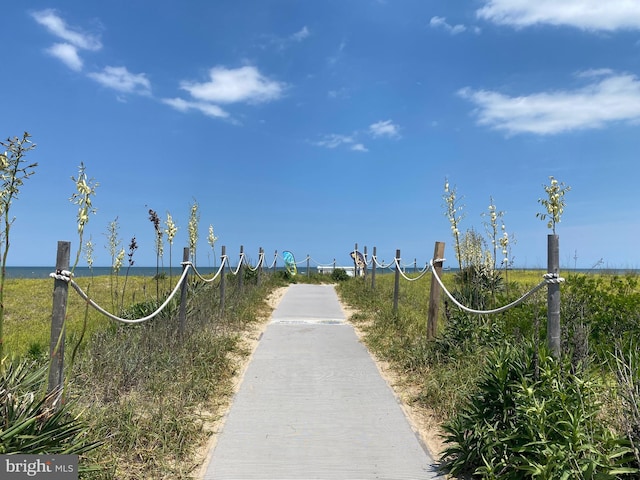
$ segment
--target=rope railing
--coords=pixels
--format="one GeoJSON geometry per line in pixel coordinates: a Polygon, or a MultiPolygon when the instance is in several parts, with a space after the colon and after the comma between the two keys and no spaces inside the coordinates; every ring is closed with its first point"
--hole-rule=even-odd
{"type": "Polygon", "coordinates": [[[71,272],[66,271],[62,271],[50,274],[50,277],[64,281],[71,285],[84,301],[100,313],[110,319],[121,323],[132,324],[142,323],[152,319],[163,311],[180,289],[182,284],[189,272],[192,263],[187,262],[180,278],[175,287],[165,301],[152,313],[144,317],[136,319],[126,319],[113,314],[104,309],[89,297],[73,279],[71,272]]]}
{"type": "Polygon", "coordinates": [[[245,262],[245,264],[250,271],[254,272],[256,271],[263,265],[264,261],[264,252],[260,252],[259,254],[259,258],[258,262],[255,267],[251,267],[251,265],[245,262]]]}
{"type": "Polygon", "coordinates": [[[206,283],[211,283],[217,279],[220,275],[224,269],[225,265],[228,260],[228,256],[224,255],[222,258],[221,264],[217,271],[212,278],[207,279],[203,276],[191,262],[184,262],[183,265],[187,263],[193,268],[195,274],[198,278],[206,283]]]}
{"type": "MultiPolygon", "coordinates": [[[[176,295],[191,269],[200,280],[206,283],[211,283],[218,279],[223,272],[229,261],[229,257],[223,254],[221,264],[217,271],[211,278],[207,278],[202,275],[191,261],[186,261],[181,263],[184,268],[182,274],[170,294],[160,306],[152,313],[146,316],[135,319],[129,319],[118,316],[108,311],[95,302],[73,279],[72,272],[65,270],[58,271],[49,275],[52,278],[65,281],[73,288],[86,303],[104,316],[114,321],[127,324],[138,324],[153,319],[165,309],[176,295]]],[[[235,271],[231,270],[230,273],[234,275],[238,274],[242,265],[247,263],[243,252],[235,271]]],[[[254,268],[248,267],[253,271],[257,270],[261,265],[265,256],[261,253],[258,265],[254,268]]]]}
{"type": "Polygon", "coordinates": [[[516,300],[504,306],[495,309],[487,310],[478,310],[467,307],[458,301],[449,291],[445,286],[441,279],[438,275],[433,265],[433,260],[431,260],[430,264],[434,277],[437,281],[442,289],[449,298],[457,307],[466,312],[476,314],[492,314],[504,312],[524,302],[528,298],[543,287],[549,284],[556,283],[561,283],[565,280],[555,274],[547,274],[543,275],[544,280],[534,287],[529,291],[516,300]]]}
{"type": "Polygon", "coordinates": [[[430,264],[425,265],[425,268],[421,270],[419,275],[417,277],[413,278],[408,277],[403,271],[401,267],[400,266],[400,259],[395,259],[394,263],[395,263],[396,267],[403,278],[408,281],[416,281],[422,278],[430,270],[431,266],[430,264]]]}
{"type": "Polygon", "coordinates": [[[375,263],[378,268],[389,269],[390,269],[391,266],[395,264],[395,260],[387,264],[382,263],[378,262],[377,257],[378,256],[372,256],[372,262],[376,262],[375,263]]]}

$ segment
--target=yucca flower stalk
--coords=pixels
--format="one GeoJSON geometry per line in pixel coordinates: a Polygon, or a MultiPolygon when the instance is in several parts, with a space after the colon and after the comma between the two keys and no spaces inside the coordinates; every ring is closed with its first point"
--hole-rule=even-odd
{"type": "Polygon", "coordinates": [[[218,239],[219,238],[214,235],[214,230],[212,225],[210,224],[209,226],[207,239],[208,243],[211,247],[213,253],[214,259],[214,269],[215,267],[215,260],[216,262],[215,255],[215,243],[218,239]]]}
{"type": "Polygon", "coordinates": [[[542,185],[547,195],[547,199],[538,199],[538,202],[545,208],[546,212],[536,214],[536,217],[544,221],[547,221],[547,227],[552,230],[552,234],[556,235],[556,225],[561,222],[561,217],[564,211],[565,204],[564,197],[567,192],[572,188],[564,184],[564,182],[559,182],[552,176],[549,177],[550,183],[549,185],[542,185]]]}
{"type": "Polygon", "coordinates": [[[92,240],[92,237],[90,236],[88,241],[84,244],[85,258],[92,277],[93,275],[93,267],[94,259],[93,255],[95,246],[92,240]]]}
{"type": "Polygon", "coordinates": [[[96,209],[93,207],[92,198],[96,193],[96,189],[99,184],[92,179],[87,178],[85,164],[80,163],[78,177],[71,177],[76,186],[76,190],[69,199],[73,204],[78,205],[77,220],[77,226],[79,237],[79,246],[74,263],[71,270],[73,272],[79,262],[82,250],[84,230],[89,221],[89,214],[96,214],[96,209]]]}
{"type": "MultiPolygon", "coordinates": [[[[112,301],[112,307],[115,311],[117,304],[118,276],[119,267],[116,269],[117,263],[118,249],[119,249],[122,241],[118,237],[119,224],[118,223],[118,216],[113,221],[108,224],[107,233],[107,248],[109,252],[111,261],[110,281],[110,285],[112,301]]],[[[124,257],[124,250],[121,251],[124,257]]]]}
{"type": "Polygon", "coordinates": [[[167,211],[167,218],[165,222],[166,228],[164,231],[166,233],[169,246],[170,268],[170,283],[172,283],[172,249],[173,241],[178,230],[178,228],[174,222],[170,213],[167,211]]]}
{"type": "Polygon", "coordinates": [[[9,214],[12,201],[16,199],[25,179],[31,177],[35,172],[36,163],[25,165],[24,156],[37,146],[31,142],[29,132],[24,132],[22,139],[17,137],[9,138],[5,141],[0,143],[6,150],[0,154],[0,221],[2,225],[0,233],[0,254],[0,359],[4,354],[4,289],[6,274],[6,265],[10,243],[10,229],[14,220],[9,214]]]}
{"type": "Polygon", "coordinates": [[[155,210],[149,209],[149,219],[154,226],[155,235],[154,248],[156,252],[156,298],[159,302],[159,270],[160,260],[163,255],[163,232],[160,225],[161,222],[155,210]]]}
{"type": "Polygon", "coordinates": [[[198,210],[199,206],[195,199],[191,207],[188,225],[189,243],[189,249],[193,264],[196,265],[196,251],[198,239],[199,238],[198,231],[198,225],[200,217],[198,210]]]}
{"type": "MultiPolygon", "coordinates": [[[[85,165],[81,162],[77,178],[72,176],[71,179],[75,184],[77,190],[70,196],[70,201],[74,204],[78,206],[77,219],[77,226],[79,238],[78,247],[75,260],[71,269],[74,272],[79,262],[83,247],[83,239],[85,228],[89,221],[90,214],[95,214],[97,210],[93,205],[92,198],[96,193],[96,189],[99,184],[93,179],[87,177],[85,165]]],[[[83,327],[78,341],[74,347],[71,358],[73,364],[78,349],[84,337],[86,330],[88,318],[88,310],[89,304],[86,303],[83,321],[83,327]]],[[[93,261],[91,256],[91,267],[93,261]]],[[[91,243],[91,250],[94,248],[91,243]]]]}
{"type": "Polygon", "coordinates": [[[133,236],[130,241],[129,248],[127,255],[128,259],[128,264],[127,268],[123,287],[122,291],[121,302],[121,309],[125,308],[124,307],[124,299],[129,272],[130,268],[134,265],[135,261],[133,259],[134,254],[138,247],[137,242],[135,236],[133,236]]]}
{"type": "Polygon", "coordinates": [[[498,211],[494,202],[494,198],[490,196],[490,202],[487,213],[483,213],[483,216],[489,216],[489,222],[483,222],[493,250],[493,257],[494,263],[493,267],[495,270],[498,256],[498,246],[500,242],[498,235],[499,230],[498,221],[501,220],[504,215],[504,211],[498,211]]]}
{"type": "Polygon", "coordinates": [[[459,228],[461,220],[465,217],[462,211],[464,206],[460,204],[460,200],[457,196],[457,192],[455,187],[451,187],[447,178],[445,180],[443,199],[445,202],[445,214],[449,220],[451,227],[452,235],[454,239],[454,245],[456,257],[458,261],[460,270],[463,270],[462,260],[462,256],[460,240],[460,232],[459,228]]]}

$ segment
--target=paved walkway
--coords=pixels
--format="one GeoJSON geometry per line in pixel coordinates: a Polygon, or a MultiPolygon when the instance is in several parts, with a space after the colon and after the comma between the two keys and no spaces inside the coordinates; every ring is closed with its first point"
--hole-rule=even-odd
{"type": "Polygon", "coordinates": [[[306,480],[313,479],[409,479],[414,480],[439,478],[433,466],[433,461],[416,436],[390,388],[382,378],[368,352],[359,341],[352,327],[347,323],[333,287],[324,285],[291,285],[275,311],[248,367],[216,445],[210,455],[204,480],[251,479],[273,480],[284,479],[306,480]]]}

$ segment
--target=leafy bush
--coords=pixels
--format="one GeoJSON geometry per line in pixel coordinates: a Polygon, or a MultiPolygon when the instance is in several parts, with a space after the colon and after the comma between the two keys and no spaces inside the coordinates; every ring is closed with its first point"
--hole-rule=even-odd
{"type": "Polygon", "coordinates": [[[350,278],[346,271],[345,270],[340,268],[335,268],[331,274],[331,279],[334,281],[338,282],[342,282],[347,280],[350,278]]]}
{"type": "Polygon", "coordinates": [[[442,457],[443,467],[453,474],[469,473],[483,478],[504,479],[617,478],[616,476],[636,472],[629,464],[630,460],[627,442],[610,431],[598,418],[602,382],[592,372],[572,373],[570,362],[566,360],[556,361],[545,351],[531,346],[515,347],[508,344],[494,350],[490,353],[477,385],[477,393],[470,398],[466,406],[444,424],[446,448],[442,457]]]}

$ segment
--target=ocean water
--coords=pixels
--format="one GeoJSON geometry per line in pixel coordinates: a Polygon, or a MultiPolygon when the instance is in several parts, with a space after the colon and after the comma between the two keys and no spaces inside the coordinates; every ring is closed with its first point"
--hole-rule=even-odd
{"type": "MultiPolygon", "coordinates": [[[[6,278],[18,278],[29,279],[48,278],[50,273],[55,271],[55,267],[19,267],[14,266],[10,267],[6,267],[6,278]]],[[[87,267],[77,267],[74,273],[74,277],[81,277],[100,276],[109,275],[111,272],[111,267],[94,267],[93,272],[87,267]]],[[[144,267],[132,266],[129,270],[129,276],[147,276],[152,277],[156,275],[156,267],[144,267]]],[[[217,272],[217,268],[209,267],[198,267],[198,271],[205,276],[210,275],[217,272]]],[[[172,267],[172,275],[180,274],[182,268],[180,264],[172,267]]],[[[159,268],[159,272],[165,272],[168,277],[169,273],[169,267],[159,268]]],[[[122,277],[127,274],[127,268],[123,267],[119,273],[122,277]]]]}
{"type": "MultiPolygon", "coordinates": [[[[6,268],[6,272],[7,278],[20,278],[29,279],[48,278],[50,273],[55,271],[55,267],[20,267],[12,266],[6,268]]],[[[627,273],[640,274],[640,269],[561,269],[561,274],[578,273],[590,273],[613,274],[623,275],[627,273]]],[[[111,274],[111,267],[94,267],[93,272],[87,267],[78,267],[73,274],[77,277],[103,276],[111,274]]],[[[156,275],[156,267],[144,267],[132,266],[129,271],[129,276],[147,276],[152,277],[156,275]]],[[[204,276],[211,276],[217,272],[218,267],[197,267],[199,272],[204,276]]],[[[411,266],[402,269],[406,273],[419,273],[423,267],[415,268],[411,266]]],[[[175,276],[181,272],[181,266],[177,265],[172,268],[172,274],[175,276]]],[[[298,273],[304,275],[307,271],[305,265],[298,265],[298,273]]],[[[393,271],[393,269],[387,269],[377,268],[377,274],[388,273],[393,271]]],[[[159,271],[169,275],[169,267],[161,267],[159,271]]],[[[317,273],[317,266],[310,265],[310,273],[317,273]]],[[[127,275],[126,266],[120,270],[120,275],[127,275]]],[[[530,270],[543,271],[545,268],[535,268],[530,270]]],[[[277,270],[284,270],[284,266],[277,266],[277,270]]],[[[455,273],[458,268],[453,268],[448,270],[455,273]]],[[[371,267],[368,267],[367,273],[371,274],[371,267]]],[[[237,267],[232,265],[232,270],[235,271],[237,267]]],[[[265,268],[265,271],[271,271],[272,269],[265,268]]],[[[338,266],[338,268],[343,268],[343,266],[338,266]]],[[[521,270],[517,268],[513,270],[521,270]]]]}

